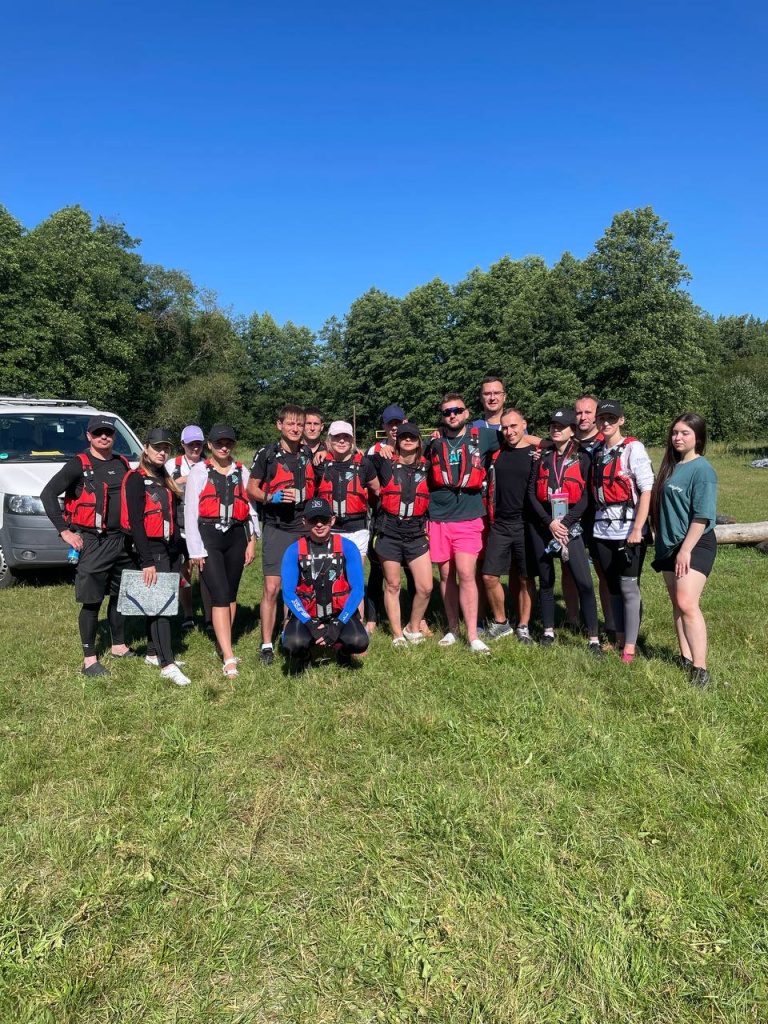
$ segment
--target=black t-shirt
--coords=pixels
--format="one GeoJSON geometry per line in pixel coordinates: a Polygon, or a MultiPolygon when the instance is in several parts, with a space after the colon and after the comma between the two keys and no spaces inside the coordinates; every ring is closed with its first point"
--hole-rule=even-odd
{"type": "MultiPolygon", "coordinates": [[[[273,525],[283,529],[294,531],[300,534],[304,532],[302,521],[305,502],[292,503],[272,502],[268,499],[263,505],[263,521],[265,525],[273,525]]],[[[253,479],[263,489],[269,474],[269,468],[277,457],[275,445],[268,445],[256,453],[250,472],[253,479]]],[[[280,460],[288,471],[292,473],[295,479],[300,478],[302,470],[302,461],[307,462],[309,449],[305,447],[296,454],[283,450],[280,455],[280,460]]]]}
{"type": "MultiPolygon", "coordinates": [[[[120,532],[121,491],[123,479],[129,468],[120,456],[112,455],[108,460],[88,455],[93,471],[93,483],[98,494],[107,484],[107,519],[105,525],[107,532],[120,532]]],[[[59,470],[44,487],[41,496],[46,513],[59,533],[68,528],[58,501],[59,496],[66,493],[74,496],[78,488],[83,483],[83,468],[79,457],[74,457],[59,470]]],[[[75,526],[76,531],[83,528],[75,526]]]]}
{"type": "Polygon", "coordinates": [[[520,519],[523,514],[531,469],[533,462],[532,455],[534,448],[529,445],[515,448],[503,448],[495,461],[495,521],[520,519]]]}

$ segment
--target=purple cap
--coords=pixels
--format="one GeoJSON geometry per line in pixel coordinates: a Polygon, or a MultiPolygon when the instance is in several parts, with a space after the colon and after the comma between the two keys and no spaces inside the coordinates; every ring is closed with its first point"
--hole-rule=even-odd
{"type": "Polygon", "coordinates": [[[204,441],[205,439],[202,429],[196,425],[189,425],[184,428],[181,434],[181,439],[182,443],[190,443],[196,441],[204,441]]]}

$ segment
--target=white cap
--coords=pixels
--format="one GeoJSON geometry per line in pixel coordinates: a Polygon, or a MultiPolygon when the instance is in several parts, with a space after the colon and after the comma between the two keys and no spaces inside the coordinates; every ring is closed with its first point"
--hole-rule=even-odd
{"type": "Polygon", "coordinates": [[[328,435],[347,434],[354,437],[352,425],[345,421],[333,421],[328,429],[328,435]]]}

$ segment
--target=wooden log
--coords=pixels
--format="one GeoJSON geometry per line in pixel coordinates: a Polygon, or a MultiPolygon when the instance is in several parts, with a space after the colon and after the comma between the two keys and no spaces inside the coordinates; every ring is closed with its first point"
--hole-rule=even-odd
{"type": "Polygon", "coordinates": [[[743,523],[728,525],[719,525],[714,528],[718,544],[755,544],[762,541],[768,541],[768,522],[763,521],[754,523],[743,523]]]}

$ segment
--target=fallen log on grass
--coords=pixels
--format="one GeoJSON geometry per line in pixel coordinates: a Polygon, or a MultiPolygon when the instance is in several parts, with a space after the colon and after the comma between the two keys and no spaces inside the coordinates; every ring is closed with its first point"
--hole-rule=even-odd
{"type": "Polygon", "coordinates": [[[755,544],[768,540],[768,522],[762,522],[716,525],[715,530],[717,544],[755,544]]]}

